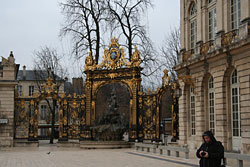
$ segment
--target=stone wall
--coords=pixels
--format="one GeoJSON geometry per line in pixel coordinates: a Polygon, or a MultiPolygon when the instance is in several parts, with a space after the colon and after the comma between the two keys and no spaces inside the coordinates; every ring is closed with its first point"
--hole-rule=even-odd
{"type": "Polygon", "coordinates": [[[7,146],[13,146],[14,128],[14,86],[9,84],[4,86],[0,84],[0,118],[7,119],[9,123],[5,124],[1,124],[0,127],[0,147],[7,146]]]}

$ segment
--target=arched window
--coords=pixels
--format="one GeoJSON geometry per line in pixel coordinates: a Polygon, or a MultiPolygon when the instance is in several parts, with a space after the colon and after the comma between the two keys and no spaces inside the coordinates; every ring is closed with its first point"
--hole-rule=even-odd
{"type": "Polygon", "coordinates": [[[209,0],[208,3],[208,29],[209,35],[208,33],[209,40],[214,40],[215,38],[216,32],[217,34],[217,29],[216,14],[216,1],[214,0],[209,0]]]}
{"type": "Polygon", "coordinates": [[[195,123],[196,125],[195,117],[196,113],[195,115],[195,98],[194,89],[192,86],[190,89],[190,123],[191,131],[191,135],[195,135],[196,133],[196,127],[195,123]]]}
{"type": "Polygon", "coordinates": [[[241,129],[240,112],[240,101],[239,82],[237,70],[234,70],[231,77],[231,104],[232,122],[232,131],[233,137],[240,137],[241,135],[241,129]]]}
{"type": "Polygon", "coordinates": [[[231,7],[231,28],[234,29],[238,29],[240,24],[241,14],[241,0],[231,0],[231,5],[230,3],[231,7]]]}
{"type": "Polygon", "coordinates": [[[190,21],[189,19],[190,23],[190,48],[193,49],[194,49],[197,41],[197,23],[196,16],[197,10],[196,5],[197,4],[193,3],[190,9],[190,21]]]}
{"type": "Polygon", "coordinates": [[[209,126],[210,132],[211,130],[214,135],[215,133],[215,128],[216,122],[215,124],[216,119],[215,108],[214,93],[214,80],[212,76],[211,76],[208,82],[208,103],[209,119],[209,126]]]}

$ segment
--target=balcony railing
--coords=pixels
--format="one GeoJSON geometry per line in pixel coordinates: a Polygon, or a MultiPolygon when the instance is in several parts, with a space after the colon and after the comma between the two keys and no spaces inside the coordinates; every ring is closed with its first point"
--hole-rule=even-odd
{"type": "Polygon", "coordinates": [[[226,47],[231,45],[234,41],[235,40],[239,37],[238,35],[238,33],[239,35],[238,30],[234,30],[232,31],[231,31],[222,35],[221,39],[221,43],[223,47],[226,47]]]}
{"type": "Polygon", "coordinates": [[[184,63],[197,57],[204,56],[216,50],[223,48],[227,48],[233,44],[243,39],[245,39],[249,38],[250,34],[250,22],[244,24],[242,24],[240,28],[217,36],[215,40],[208,41],[208,42],[197,45],[194,49],[188,50],[181,53],[180,63],[184,63]]]}

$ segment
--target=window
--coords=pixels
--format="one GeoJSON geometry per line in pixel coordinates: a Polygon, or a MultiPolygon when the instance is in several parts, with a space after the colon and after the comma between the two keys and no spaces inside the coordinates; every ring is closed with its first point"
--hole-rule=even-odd
{"type": "Polygon", "coordinates": [[[197,12],[196,5],[197,4],[193,3],[191,8],[190,11],[190,48],[193,49],[194,49],[197,41],[197,27],[196,14],[197,12]]]}
{"type": "Polygon", "coordinates": [[[213,77],[210,77],[209,81],[208,82],[208,102],[209,118],[209,128],[212,133],[215,134],[215,108],[214,93],[214,82],[213,77]]]}
{"type": "Polygon", "coordinates": [[[241,7],[241,1],[239,0],[231,0],[231,28],[234,29],[238,29],[240,24],[241,14],[241,10],[240,5],[241,7]]]}
{"type": "Polygon", "coordinates": [[[208,28],[209,36],[209,40],[214,40],[215,37],[217,32],[217,28],[216,17],[216,6],[214,2],[212,5],[213,6],[209,6],[208,13],[208,28]]]}
{"type": "Polygon", "coordinates": [[[191,135],[195,135],[196,134],[195,123],[195,100],[194,89],[192,86],[190,89],[190,118],[191,122],[190,120],[191,124],[191,135]]]}
{"type": "Polygon", "coordinates": [[[18,85],[17,88],[17,92],[18,96],[22,96],[22,85],[18,85]]]}
{"type": "Polygon", "coordinates": [[[33,96],[34,92],[34,86],[29,86],[29,96],[33,96]]]}
{"type": "Polygon", "coordinates": [[[45,120],[46,119],[47,107],[46,105],[41,105],[41,109],[40,120],[45,120]]]}
{"type": "Polygon", "coordinates": [[[231,104],[232,118],[232,122],[233,136],[235,137],[239,137],[241,136],[241,132],[240,111],[240,98],[239,85],[239,81],[238,77],[237,70],[234,70],[231,77],[231,104]]]}

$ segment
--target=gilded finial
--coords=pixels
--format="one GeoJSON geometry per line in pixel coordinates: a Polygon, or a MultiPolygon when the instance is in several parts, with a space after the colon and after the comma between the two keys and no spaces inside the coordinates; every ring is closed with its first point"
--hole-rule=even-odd
{"type": "Polygon", "coordinates": [[[111,39],[111,43],[113,44],[117,44],[118,42],[118,38],[115,37],[111,39]]]}

